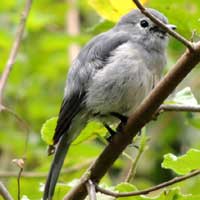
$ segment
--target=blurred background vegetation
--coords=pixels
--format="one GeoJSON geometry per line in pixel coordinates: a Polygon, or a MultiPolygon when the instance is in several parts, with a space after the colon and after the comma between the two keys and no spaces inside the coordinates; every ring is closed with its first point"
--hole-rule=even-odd
{"type": "MultiPolygon", "coordinates": [[[[40,131],[43,123],[48,119],[58,114],[63,95],[66,76],[71,61],[80,47],[97,34],[107,30],[112,27],[122,13],[126,11],[123,7],[126,1],[101,0],[56,0],[34,1],[28,19],[25,32],[19,53],[5,90],[4,103],[26,121],[30,130],[28,137],[22,122],[17,121],[14,116],[6,112],[0,112],[0,178],[5,184],[13,196],[17,200],[17,178],[10,172],[19,172],[18,168],[12,163],[12,159],[26,157],[24,171],[33,173],[31,177],[21,177],[21,193],[31,199],[40,199],[42,194],[41,188],[45,181],[45,175],[48,171],[52,157],[47,157],[47,144],[42,141],[40,131]],[[26,141],[28,145],[26,150],[26,141]]],[[[134,182],[137,187],[141,189],[167,180],[175,175],[172,171],[160,168],[164,154],[171,152],[179,156],[192,147],[200,150],[200,118],[199,114],[171,112],[173,113],[163,113],[159,118],[148,125],[146,131],[150,138],[149,147],[141,157],[134,182]]],[[[85,132],[94,133],[93,137],[89,137],[82,142],[78,142],[72,146],[63,168],[69,171],[60,177],[60,184],[57,190],[55,199],[61,199],[62,195],[68,190],[81,175],[88,166],[100,153],[105,145],[105,141],[99,134],[107,132],[96,124],[88,127],[85,132]]],[[[168,17],[170,22],[176,25],[179,32],[190,39],[195,30],[194,40],[199,39],[200,23],[200,0],[148,0],[144,4],[161,11],[168,17]]],[[[6,63],[19,20],[20,14],[24,7],[24,0],[3,0],[0,4],[0,72],[2,72],[6,63]]],[[[124,156],[121,156],[103,180],[105,184],[110,185],[120,183],[126,175],[131,161],[124,156]]],[[[200,81],[199,76],[200,70],[197,66],[193,71],[176,90],[189,86],[197,99],[200,103],[200,81]]],[[[165,73],[169,70],[186,48],[172,38],[168,50],[168,64],[164,72],[165,73]]],[[[180,184],[184,192],[199,194],[200,178],[197,177],[180,184]]],[[[128,147],[127,152],[134,158],[136,150],[132,147],[128,147]]],[[[128,9],[130,9],[130,2],[127,1],[128,9]]]]}

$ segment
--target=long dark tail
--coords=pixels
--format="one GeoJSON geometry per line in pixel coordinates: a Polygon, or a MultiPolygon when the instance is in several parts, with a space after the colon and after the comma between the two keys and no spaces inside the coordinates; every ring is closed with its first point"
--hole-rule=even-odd
{"type": "Polygon", "coordinates": [[[69,147],[71,143],[68,141],[67,140],[67,134],[64,134],[60,140],[60,141],[57,147],[54,158],[52,163],[51,168],[49,172],[45,186],[43,198],[43,200],[51,200],[53,196],[55,188],[60,172],[62,166],[66,155],[68,151],[69,147]]]}

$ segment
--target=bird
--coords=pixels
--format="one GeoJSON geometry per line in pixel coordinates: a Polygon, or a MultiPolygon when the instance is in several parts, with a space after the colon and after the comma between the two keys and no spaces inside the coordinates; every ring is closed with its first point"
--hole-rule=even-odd
{"type": "MultiPolygon", "coordinates": [[[[121,17],[118,23],[111,29],[96,36],[83,47],[72,63],[68,73],[64,94],[53,139],[53,145],[50,146],[50,154],[55,153],[46,182],[43,196],[43,200],[52,200],[55,188],[59,175],[62,166],[68,150],[71,144],[85,127],[90,120],[99,120],[107,129],[111,134],[111,139],[116,132],[120,129],[121,125],[125,124],[128,118],[155,86],[161,77],[162,71],[167,62],[166,53],[166,49],[168,42],[168,35],[165,30],[158,26],[147,17],[138,9],[133,9],[127,14],[121,17]],[[110,129],[111,124],[115,123],[119,121],[119,125],[117,130],[110,129]]],[[[168,23],[168,19],[160,12],[151,8],[147,8],[147,11],[164,23],[169,28],[174,30],[177,27],[168,23]]]]}

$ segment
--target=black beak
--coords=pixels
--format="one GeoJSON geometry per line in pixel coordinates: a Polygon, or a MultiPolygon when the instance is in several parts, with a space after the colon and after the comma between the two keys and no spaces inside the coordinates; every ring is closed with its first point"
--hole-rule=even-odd
{"type": "MultiPolygon", "coordinates": [[[[151,27],[150,30],[150,31],[155,32],[156,32],[160,33],[159,37],[163,39],[163,37],[164,39],[167,34],[167,32],[161,28],[157,26],[153,26],[155,27],[151,27]]],[[[172,30],[176,30],[176,26],[171,24],[166,24],[167,27],[172,30]]]]}

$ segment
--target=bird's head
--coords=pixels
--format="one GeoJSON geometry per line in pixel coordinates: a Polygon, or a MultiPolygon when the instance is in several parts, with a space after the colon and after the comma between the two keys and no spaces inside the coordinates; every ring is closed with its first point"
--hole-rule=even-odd
{"type": "MultiPolygon", "coordinates": [[[[168,42],[168,36],[165,30],[164,30],[153,22],[143,14],[137,9],[135,9],[130,12],[121,18],[116,27],[117,30],[128,32],[134,40],[134,41],[139,43],[144,46],[147,50],[151,50],[151,49],[155,50],[160,51],[164,50],[168,42]]],[[[168,19],[161,13],[153,9],[148,8],[147,10],[153,15],[165,24],[171,29],[176,29],[176,26],[172,25],[168,23],[168,19]]]]}

